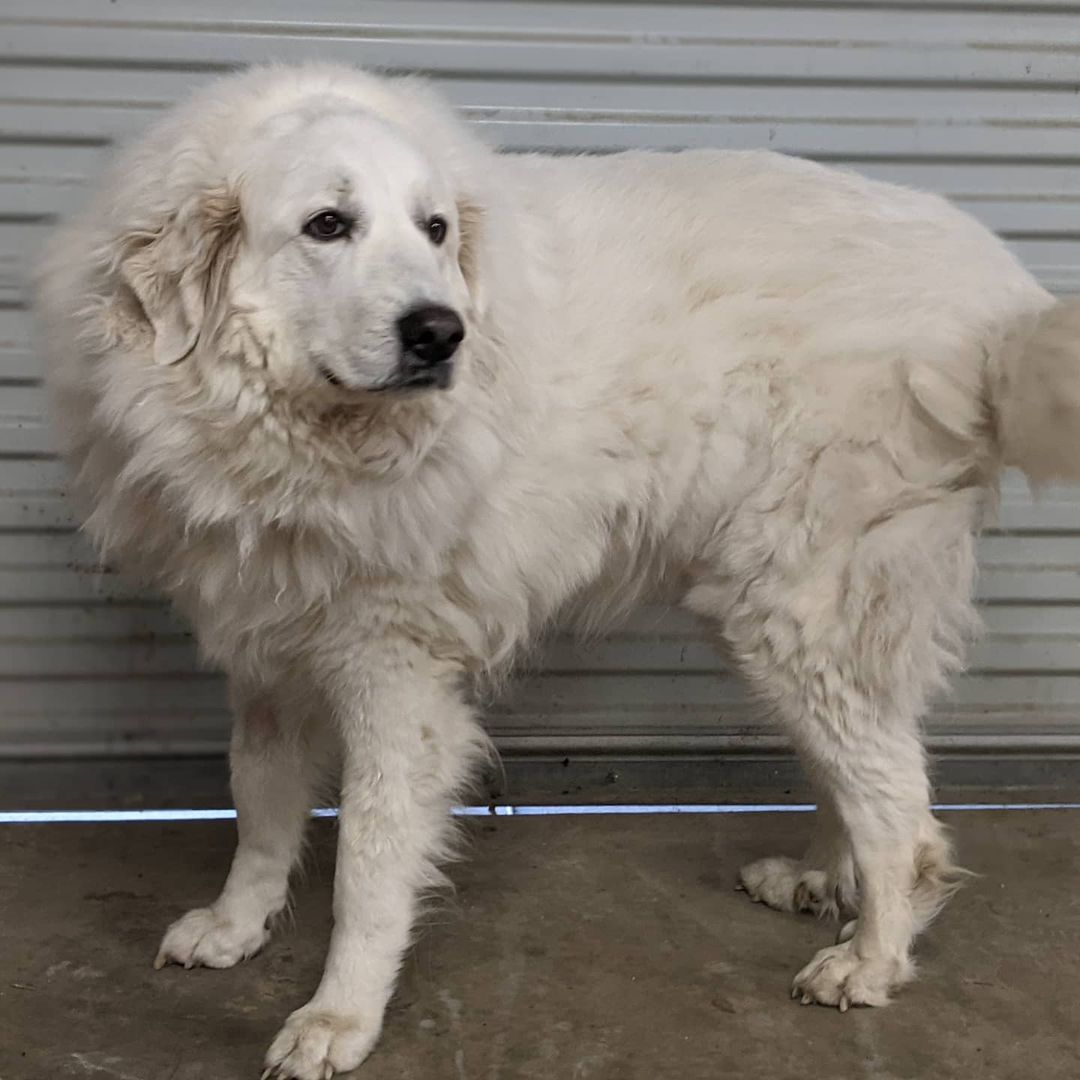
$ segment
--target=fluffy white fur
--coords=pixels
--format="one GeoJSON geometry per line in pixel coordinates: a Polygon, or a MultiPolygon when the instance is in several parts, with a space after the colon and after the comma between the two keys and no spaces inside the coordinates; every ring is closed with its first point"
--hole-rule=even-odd
{"type": "Polygon", "coordinates": [[[266,1065],[274,1077],[319,1080],[357,1065],[375,1044],[422,890],[434,883],[447,840],[448,806],[486,743],[467,699],[475,679],[495,676],[559,613],[601,627],[649,594],[695,611],[794,740],[822,795],[822,839],[802,865],[770,860],[744,870],[745,888],[780,908],[859,909],[855,931],[795,975],[794,993],[808,1003],[879,1004],[912,975],[911,942],[946,897],[955,878],[947,843],[932,815],[917,720],[973,630],[974,537],[1005,461],[1040,479],[1080,475],[1080,313],[1054,303],[985,228],[941,199],[770,153],[698,152],[566,158],[500,156],[486,149],[422,83],[317,66],[255,70],[211,85],[124,153],[92,208],[58,236],[42,281],[40,310],[61,421],[88,530],[106,556],[158,583],[192,620],[207,658],[229,672],[237,711],[232,761],[240,844],[222,896],[169,929],[157,960],[226,967],[262,946],[268,921],[284,904],[314,783],[327,767],[341,769],[341,810],[334,932],[322,984],[271,1044],[266,1065]],[[468,327],[450,390],[388,391],[399,359],[393,321],[417,300],[455,306],[468,327]],[[321,247],[300,233],[306,215],[343,200],[359,223],[350,239],[321,247]],[[448,240],[436,249],[421,226],[436,211],[449,221],[448,240]]]}

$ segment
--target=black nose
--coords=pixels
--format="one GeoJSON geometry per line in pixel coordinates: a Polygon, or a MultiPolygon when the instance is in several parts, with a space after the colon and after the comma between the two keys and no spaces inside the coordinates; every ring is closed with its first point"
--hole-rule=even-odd
{"type": "Polygon", "coordinates": [[[424,305],[411,310],[399,319],[397,325],[399,337],[406,356],[426,367],[435,365],[450,358],[464,338],[465,328],[458,314],[448,307],[437,305],[424,305]]]}

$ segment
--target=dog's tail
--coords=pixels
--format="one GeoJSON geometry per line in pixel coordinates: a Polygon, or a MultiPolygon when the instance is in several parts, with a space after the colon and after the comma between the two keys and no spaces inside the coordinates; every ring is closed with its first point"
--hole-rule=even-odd
{"type": "Polygon", "coordinates": [[[1057,303],[1041,313],[1030,333],[1016,336],[995,358],[991,382],[992,399],[1004,464],[1020,468],[1034,485],[1056,480],[1080,484],[1080,299],[1057,303]]]}

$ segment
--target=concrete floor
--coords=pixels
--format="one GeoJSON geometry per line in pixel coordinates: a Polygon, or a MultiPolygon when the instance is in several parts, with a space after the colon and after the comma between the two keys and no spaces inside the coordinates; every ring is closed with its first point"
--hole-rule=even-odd
{"type": "MultiPolygon", "coordinates": [[[[738,865],[757,854],[798,851],[810,826],[806,815],[504,819],[470,822],[471,856],[453,871],[457,892],[440,905],[407,965],[379,1047],[357,1075],[367,1080],[688,1080],[805,1078],[1077,1080],[1080,1063],[1080,814],[1067,811],[950,814],[966,864],[983,875],[969,884],[919,946],[922,977],[888,1009],[838,1011],[801,1007],[788,999],[790,977],[834,932],[831,926],[754,906],[731,888],[738,865]]],[[[151,960],[164,925],[188,907],[211,900],[227,865],[233,839],[231,824],[10,826],[0,830],[0,1079],[5,1080],[246,1080],[259,1076],[262,1053],[281,1020],[315,988],[327,935],[333,823],[319,823],[310,872],[297,888],[295,922],[284,926],[263,955],[231,971],[151,970],[151,960]]]]}

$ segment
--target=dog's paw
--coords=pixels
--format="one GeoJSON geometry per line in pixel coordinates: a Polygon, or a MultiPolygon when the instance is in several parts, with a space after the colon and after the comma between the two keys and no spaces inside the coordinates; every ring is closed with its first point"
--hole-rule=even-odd
{"type": "Polygon", "coordinates": [[[818,870],[806,870],[795,860],[783,857],[773,857],[758,860],[743,867],[739,875],[739,887],[747,893],[753,901],[763,903],[774,909],[787,912],[798,911],[809,912],[819,917],[835,917],[839,909],[825,872],[818,870]]]}
{"type": "Polygon", "coordinates": [[[328,1080],[335,1075],[358,1067],[368,1055],[378,1038],[381,1025],[368,1023],[363,1016],[320,1008],[312,1003],[294,1012],[287,1020],[267,1052],[262,1080],[328,1080]]]}
{"type": "Polygon", "coordinates": [[[250,920],[246,922],[221,916],[211,908],[193,909],[171,925],[165,934],[154,962],[154,967],[159,969],[171,962],[188,968],[203,966],[213,968],[228,968],[258,952],[265,943],[269,934],[264,920],[250,920]]]}
{"type": "Polygon", "coordinates": [[[851,940],[820,950],[811,962],[795,976],[791,996],[805,1004],[818,1004],[837,1007],[844,1012],[852,1005],[881,1006],[888,1005],[890,990],[910,980],[913,968],[910,960],[892,958],[864,959],[857,955],[851,940]]]}

